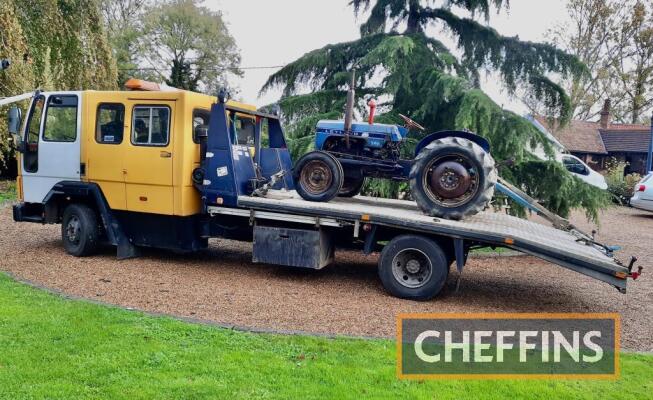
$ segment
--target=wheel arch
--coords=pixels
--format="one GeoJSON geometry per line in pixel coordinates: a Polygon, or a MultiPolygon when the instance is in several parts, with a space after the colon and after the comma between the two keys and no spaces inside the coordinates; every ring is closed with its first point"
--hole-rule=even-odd
{"type": "Polygon", "coordinates": [[[471,141],[475,143],[488,153],[490,153],[490,145],[488,141],[484,138],[474,133],[470,132],[450,130],[442,131],[430,134],[421,140],[417,145],[415,149],[415,157],[419,154],[422,149],[435,140],[450,137],[457,137],[466,139],[471,141]]]}
{"type": "Polygon", "coordinates": [[[61,222],[65,208],[71,204],[84,204],[92,208],[97,214],[106,233],[108,241],[113,245],[118,246],[118,259],[128,258],[136,256],[136,250],[131,243],[112,212],[106,199],[102,192],[101,188],[95,183],[90,182],[68,181],[63,181],[56,184],[48,193],[43,201],[46,223],[57,223],[61,222]]]}
{"type": "Polygon", "coordinates": [[[43,201],[45,223],[61,223],[65,208],[69,205],[76,203],[87,205],[97,211],[98,209],[96,202],[91,193],[92,189],[87,185],[94,185],[86,183],[73,181],[63,181],[54,185],[46,195],[43,201]]]}

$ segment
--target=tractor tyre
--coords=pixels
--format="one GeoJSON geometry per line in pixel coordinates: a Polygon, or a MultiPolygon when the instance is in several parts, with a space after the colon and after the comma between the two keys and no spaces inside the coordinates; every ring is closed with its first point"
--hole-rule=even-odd
{"type": "Polygon", "coordinates": [[[319,202],[328,202],[337,196],[343,185],[344,177],[344,172],[341,164],[334,156],[326,152],[320,151],[313,151],[303,156],[297,163],[293,171],[293,177],[297,193],[304,199],[308,201],[319,202]]]}
{"type": "Polygon", "coordinates": [[[411,169],[409,177],[412,196],[416,201],[421,210],[427,215],[455,220],[460,220],[478,213],[487,207],[493,196],[497,179],[497,174],[492,156],[477,144],[467,139],[455,137],[449,137],[435,140],[424,148],[417,156],[411,169]]]}
{"type": "Polygon", "coordinates": [[[345,177],[343,183],[342,187],[338,194],[339,197],[351,198],[357,196],[360,192],[365,182],[365,177],[345,177]]]}

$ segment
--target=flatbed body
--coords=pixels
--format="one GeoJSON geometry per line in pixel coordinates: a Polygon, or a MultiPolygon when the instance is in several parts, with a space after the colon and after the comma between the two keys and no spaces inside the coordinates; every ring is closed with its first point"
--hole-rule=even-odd
{"type": "MultiPolygon", "coordinates": [[[[326,203],[309,202],[302,199],[293,191],[274,190],[264,197],[238,196],[238,208],[214,206],[208,207],[208,213],[213,216],[226,214],[248,216],[252,219],[275,220],[336,227],[374,225],[391,228],[400,232],[412,232],[461,241],[479,246],[506,247],[525,253],[610,284],[624,293],[626,287],[628,269],[620,264],[600,247],[579,241],[576,235],[553,227],[498,212],[485,211],[462,221],[458,221],[435,218],[424,215],[413,201],[383,199],[360,196],[348,199],[342,198],[326,203]]],[[[354,236],[365,235],[355,231],[354,236]]]]}

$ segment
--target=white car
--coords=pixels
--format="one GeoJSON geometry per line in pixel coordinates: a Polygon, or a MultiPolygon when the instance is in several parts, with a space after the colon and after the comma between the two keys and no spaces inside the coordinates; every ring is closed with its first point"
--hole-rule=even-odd
{"type": "Polygon", "coordinates": [[[634,195],[630,201],[631,206],[640,209],[649,211],[653,211],[653,173],[650,173],[644,177],[635,187],[634,195]]]}
{"type": "Polygon", "coordinates": [[[559,154],[557,157],[558,161],[562,163],[567,170],[585,182],[589,184],[604,190],[608,188],[608,186],[605,177],[592,169],[580,159],[570,154],[559,154]]]}

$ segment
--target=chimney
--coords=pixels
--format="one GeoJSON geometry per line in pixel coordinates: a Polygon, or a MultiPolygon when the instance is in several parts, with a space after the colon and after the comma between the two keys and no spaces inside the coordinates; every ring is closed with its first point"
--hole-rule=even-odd
{"type": "Polygon", "coordinates": [[[610,127],[611,119],[611,101],[610,99],[606,99],[602,110],[600,114],[600,125],[601,129],[607,129],[610,127]]]}

